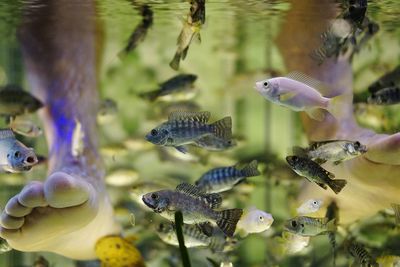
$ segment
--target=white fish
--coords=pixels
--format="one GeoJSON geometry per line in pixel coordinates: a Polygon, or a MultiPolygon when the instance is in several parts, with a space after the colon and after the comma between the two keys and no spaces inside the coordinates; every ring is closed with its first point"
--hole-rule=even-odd
{"type": "Polygon", "coordinates": [[[71,152],[74,157],[77,157],[82,155],[83,154],[84,146],[84,134],[81,123],[76,119],[75,120],[75,127],[73,131],[72,139],[71,152]]]}
{"type": "Polygon", "coordinates": [[[43,134],[43,132],[41,128],[32,122],[33,121],[27,120],[18,119],[16,120],[12,120],[9,125],[12,130],[17,133],[21,135],[33,138],[35,138],[43,134]]]}
{"type": "Polygon", "coordinates": [[[323,200],[319,199],[310,199],[306,201],[298,208],[297,209],[297,213],[300,215],[304,215],[317,212],[319,210],[323,203],[323,200]]]}
{"type": "Polygon", "coordinates": [[[256,82],[255,89],[268,100],[279,105],[287,107],[294,111],[304,111],[312,118],[321,122],[324,118],[323,108],[328,111],[334,116],[336,113],[334,102],[334,98],[328,98],[323,96],[319,91],[329,92],[329,88],[323,84],[303,74],[297,72],[293,72],[286,77],[277,77],[256,82]]]}
{"type": "Polygon", "coordinates": [[[290,254],[294,254],[299,252],[309,245],[310,237],[301,236],[290,232],[285,231],[282,233],[282,237],[285,243],[285,248],[287,253],[290,254]]]}
{"type": "Polygon", "coordinates": [[[261,210],[259,210],[253,207],[251,207],[248,211],[243,214],[237,225],[237,231],[243,233],[246,235],[250,233],[260,233],[265,231],[270,228],[274,220],[271,214],[268,213],[261,210]]]}

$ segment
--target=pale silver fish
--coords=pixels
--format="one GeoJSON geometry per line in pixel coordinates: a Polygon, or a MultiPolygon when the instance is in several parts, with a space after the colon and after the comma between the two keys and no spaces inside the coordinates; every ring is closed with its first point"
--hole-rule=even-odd
{"type": "Polygon", "coordinates": [[[246,210],[240,219],[237,225],[237,231],[240,232],[247,234],[254,233],[260,233],[265,231],[270,228],[274,220],[271,214],[270,214],[266,212],[255,208],[256,207],[250,207],[247,212],[246,210]]]}
{"type": "Polygon", "coordinates": [[[323,203],[323,200],[319,199],[310,199],[301,204],[301,206],[297,208],[297,213],[300,215],[304,215],[317,212],[319,210],[323,203]]]}
{"type": "Polygon", "coordinates": [[[297,72],[293,72],[286,77],[277,77],[256,82],[255,89],[268,100],[279,105],[287,107],[294,111],[304,111],[312,118],[321,122],[324,118],[324,114],[322,109],[326,110],[336,117],[337,112],[335,102],[335,98],[328,98],[323,96],[319,91],[323,92],[323,91],[327,92],[329,89],[320,82],[303,74],[297,72]]]}
{"type": "Polygon", "coordinates": [[[21,135],[29,137],[34,138],[41,136],[43,133],[42,129],[31,121],[29,120],[18,119],[14,120],[11,120],[9,127],[15,132],[21,135]]]}
{"type": "Polygon", "coordinates": [[[286,230],[290,231],[290,232],[304,236],[315,236],[320,234],[324,234],[329,232],[336,231],[335,219],[328,221],[328,218],[316,218],[304,216],[298,216],[286,221],[284,226],[286,230]]]}
{"type": "Polygon", "coordinates": [[[156,213],[158,213],[165,218],[173,221],[176,212],[181,211],[183,215],[183,222],[189,224],[202,224],[210,222],[214,222],[227,236],[233,236],[238,222],[243,212],[243,209],[233,209],[218,211],[214,209],[220,207],[223,199],[217,194],[207,194],[197,187],[183,182],[182,184],[178,185],[175,190],[162,190],[145,194],[142,198],[143,202],[156,213]]]}
{"type": "Polygon", "coordinates": [[[15,136],[11,129],[0,129],[0,166],[6,171],[12,172],[14,173],[18,172],[27,171],[31,169],[34,165],[38,163],[38,160],[33,148],[29,148],[15,138],[15,136]]]}

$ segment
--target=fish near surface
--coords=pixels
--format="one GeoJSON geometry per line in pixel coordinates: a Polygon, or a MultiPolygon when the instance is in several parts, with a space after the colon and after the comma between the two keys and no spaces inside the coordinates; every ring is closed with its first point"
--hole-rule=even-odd
{"type": "Polygon", "coordinates": [[[43,105],[42,102],[32,95],[18,87],[12,85],[8,85],[0,89],[0,115],[6,116],[10,116],[15,117],[15,116],[34,112],[44,106],[43,105]]]}
{"type": "Polygon", "coordinates": [[[207,194],[199,188],[189,184],[183,183],[178,185],[175,190],[162,190],[148,193],[143,196],[142,199],[145,204],[155,212],[158,213],[165,218],[173,221],[174,219],[175,212],[181,211],[183,215],[183,222],[187,224],[202,224],[210,222],[214,222],[227,236],[233,236],[238,222],[243,212],[242,209],[233,209],[218,211],[214,210],[221,205],[222,199],[218,194],[207,194]]]}
{"type": "Polygon", "coordinates": [[[321,109],[327,110],[331,114],[336,117],[339,111],[335,102],[338,97],[330,98],[324,97],[323,94],[329,94],[329,88],[322,83],[301,73],[294,72],[285,77],[278,77],[255,82],[255,89],[264,97],[268,100],[279,105],[286,107],[294,111],[304,111],[313,119],[320,121],[324,120],[324,114],[321,109]],[[319,91],[323,92],[322,95],[319,91]]]}
{"type": "Polygon", "coordinates": [[[303,149],[298,147],[294,147],[293,150],[294,154],[301,156],[305,156],[315,161],[320,164],[329,161],[334,162],[335,165],[339,164],[343,161],[348,160],[361,155],[367,152],[366,146],[357,141],[339,140],[327,140],[329,141],[312,142],[309,148],[303,149]]]}
{"type": "Polygon", "coordinates": [[[146,139],[150,142],[156,145],[169,146],[175,147],[177,149],[181,152],[186,153],[187,150],[184,145],[190,144],[194,144],[197,139],[210,135],[227,140],[230,140],[232,135],[231,129],[232,125],[231,117],[227,117],[210,124],[207,123],[210,116],[210,112],[185,112],[177,111],[170,114],[167,122],[165,122],[153,129],[146,135],[146,139]]]}
{"type": "Polygon", "coordinates": [[[304,216],[298,216],[291,219],[287,220],[284,226],[287,231],[304,236],[314,236],[331,232],[336,231],[335,220],[330,220],[329,222],[327,218],[316,218],[304,216]]]}
{"type": "Polygon", "coordinates": [[[334,175],[323,168],[317,163],[307,158],[300,157],[296,156],[287,156],[286,160],[294,172],[301,176],[305,177],[308,181],[313,182],[320,186],[322,188],[326,190],[328,186],[337,194],[340,192],[347,183],[347,180],[337,179],[333,180],[334,175]]]}
{"type": "Polygon", "coordinates": [[[22,143],[16,139],[14,133],[9,129],[0,129],[0,166],[6,171],[16,173],[30,170],[34,165],[38,163],[38,160],[33,148],[28,148],[22,143]]]}
{"type": "Polygon", "coordinates": [[[241,182],[248,177],[256,176],[261,175],[257,168],[258,162],[255,160],[244,166],[240,167],[236,165],[235,166],[223,167],[216,168],[209,171],[202,175],[194,184],[209,193],[217,193],[229,190],[233,188],[237,184],[241,182]]]}

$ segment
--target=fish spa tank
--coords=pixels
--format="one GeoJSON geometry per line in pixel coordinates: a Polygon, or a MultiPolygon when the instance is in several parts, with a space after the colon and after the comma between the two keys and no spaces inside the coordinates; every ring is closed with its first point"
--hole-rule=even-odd
{"type": "Polygon", "coordinates": [[[81,267],[151,267],[372,266],[400,266],[400,2],[387,0],[190,0],[84,0],[3,0],[0,4],[0,193],[0,267],[46,266],[81,267]]]}

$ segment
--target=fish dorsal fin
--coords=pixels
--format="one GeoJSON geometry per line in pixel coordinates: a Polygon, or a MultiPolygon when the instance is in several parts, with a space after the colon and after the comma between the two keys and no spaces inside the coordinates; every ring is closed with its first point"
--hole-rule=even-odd
{"type": "Polygon", "coordinates": [[[287,74],[286,78],[289,78],[298,81],[307,85],[313,88],[319,92],[324,96],[330,95],[332,93],[332,89],[326,84],[311,77],[303,73],[296,71],[287,74]]]}
{"type": "MultiPolygon", "coordinates": [[[[309,145],[309,149],[312,150],[319,148],[319,147],[324,145],[327,144],[337,142],[347,142],[347,140],[327,140],[323,141],[311,141],[309,145]]],[[[351,142],[350,140],[349,142],[351,142]]]]}
{"type": "Polygon", "coordinates": [[[0,140],[5,139],[11,138],[15,138],[15,136],[12,130],[7,128],[5,129],[0,129],[0,140]]]}
{"type": "Polygon", "coordinates": [[[205,123],[208,122],[209,119],[211,115],[210,112],[206,111],[202,112],[179,111],[175,111],[171,113],[170,114],[168,120],[171,121],[179,120],[183,120],[196,121],[205,123]]]}
{"type": "Polygon", "coordinates": [[[212,209],[220,207],[222,202],[222,199],[220,195],[215,193],[209,194],[208,194],[202,189],[194,185],[189,184],[185,183],[181,183],[176,187],[176,191],[192,196],[196,198],[199,198],[205,201],[209,206],[212,209]]]}

